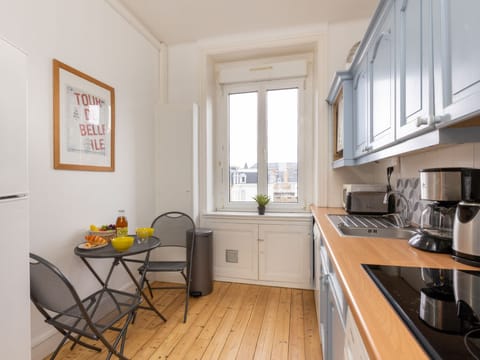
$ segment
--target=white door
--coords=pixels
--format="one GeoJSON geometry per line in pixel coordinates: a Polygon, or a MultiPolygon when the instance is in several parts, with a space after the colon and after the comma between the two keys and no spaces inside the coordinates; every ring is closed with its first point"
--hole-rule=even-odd
{"type": "Polygon", "coordinates": [[[159,214],[172,209],[185,212],[195,218],[198,211],[195,199],[197,192],[198,180],[196,156],[197,152],[197,135],[198,111],[196,105],[172,104],[162,104],[159,108],[159,120],[157,124],[155,140],[156,156],[156,185],[157,189],[156,210],[159,214]]]}

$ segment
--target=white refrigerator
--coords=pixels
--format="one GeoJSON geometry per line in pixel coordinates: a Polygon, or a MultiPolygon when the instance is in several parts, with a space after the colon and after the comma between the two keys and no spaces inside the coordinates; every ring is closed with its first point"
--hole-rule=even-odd
{"type": "Polygon", "coordinates": [[[1,311],[0,332],[0,351],[2,359],[26,360],[31,358],[29,279],[29,255],[27,149],[27,58],[24,52],[0,37],[0,229],[1,233],[0,278],[1,293],[0,298],[1,311]]]}

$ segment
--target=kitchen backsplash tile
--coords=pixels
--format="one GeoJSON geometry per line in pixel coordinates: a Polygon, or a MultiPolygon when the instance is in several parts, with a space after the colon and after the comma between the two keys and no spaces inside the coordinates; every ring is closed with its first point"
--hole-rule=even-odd
{"type": "MultiPolygon", "coordinates": [[[[426,206],[430,202],[426,201],[420,200],[420,180],[417,176],[417,178],[401,178],[397,180],[396,190],[404,195],[408,201],[409,204],[410,216],[412,223],[416,224],[420,224],[421,215],[426,206]]],[[[396,208],[401,208],[403,205],[401,200],[397,198],[396,208]]]]}

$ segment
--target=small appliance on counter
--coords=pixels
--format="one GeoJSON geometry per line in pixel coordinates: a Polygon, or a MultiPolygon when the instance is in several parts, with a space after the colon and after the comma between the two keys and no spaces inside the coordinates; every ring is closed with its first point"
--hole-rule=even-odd
{"type": "Polygon", "coordinates": [[[419,170],[421,187],[420,192],[420,199],[423,200],[431,201],[422,213],[419,233],[415,235],[409,240],[409,244],[414,247],[419,249],[433,252],[448,253],[452,253],[453,231],[457,206],[461,200],[476,198],[476,193],[480,193],[477,188],[480,184],[480,170],[467,168],[433,168],[419,170]]]}
{"type": "Polygon", "coordinates": [[[377,214],[379,215],[388,213],[388,204],[385,204],[383,200],[387,192],[387,185],[381,184],[343,184],[343,206],[347,213],[352,214],[377,214]]]}
{"type": "Polygon", "coordinates": [[[452,247],[454,259],[460,262],[475,266],[480,266],[480,217],[479,213],[480,207],[480,169],[466,169],[462,178],[462,200],[458,205],[454,219],[453,236],[453,242],[452,247]]]}
{"type": "Polygon", "coordinates": [[[462,177],[462,201],[458,204],[453,225],[453,242],[452,247],[454,259],[460,262],[475,266],[480,266],[480,217],[479,213],[480,207],[480,169],[464,169],[462,177]]]}

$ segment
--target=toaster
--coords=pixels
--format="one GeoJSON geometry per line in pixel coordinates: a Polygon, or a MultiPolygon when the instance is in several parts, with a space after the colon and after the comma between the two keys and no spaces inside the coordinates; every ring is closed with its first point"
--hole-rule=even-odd
{"type": "Polygon", "coordinates": [[[384,204],[384,199],[387,192],[387,185],[381,184],[343,184],[343,206],[347,213],[354,214],[387,214],[389,209],[388,202],[384,204]]]}

